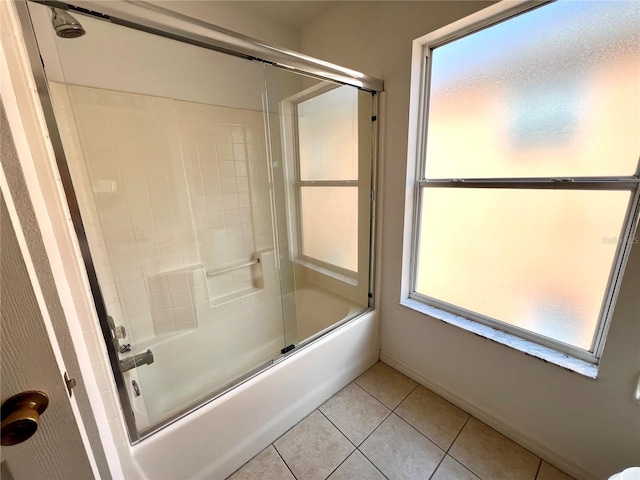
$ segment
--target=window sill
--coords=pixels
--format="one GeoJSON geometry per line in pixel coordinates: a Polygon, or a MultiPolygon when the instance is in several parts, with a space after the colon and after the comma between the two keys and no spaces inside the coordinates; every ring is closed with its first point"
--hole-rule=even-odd
{"type": "Polygon", "coordinates": [[[354,286],[358,286],[358,280],[338,272],[301,259],[297,258],[293,261],[299,265],[329,277],[350,285],[354,286]]]}
{"type": "Polygon", "coordinates": [[[592,379],[597,378],[598,366],[536,343],[476,322],[468,319],[409,298],[401,300],[400,304],[406,307],[465,330],[531,356],[592,379]]]}

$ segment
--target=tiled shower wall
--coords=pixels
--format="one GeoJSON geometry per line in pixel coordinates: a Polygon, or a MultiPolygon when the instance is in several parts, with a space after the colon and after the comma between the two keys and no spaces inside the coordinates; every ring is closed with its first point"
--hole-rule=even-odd
{"type": "MultiPolygon", "coordinates": [[[[216,271],[257,258],[256,252],[273,248],[270,205],[269,200],[269,173],[267,169],[264,120],[262,112],[181,102],[176,102],[178,124],[182,141],[182,149],[197,240],[202,262],[211,270],[216,271]]],[[[208,287],[213,301],[251,288],[258,268],[242,268],[230,272],[212,275],[208,278],[208,287]]]]}
{"type": "MultiPolygon", "coordinates": [[[[173,318],[172,323],[159,323],[159,305],[174,312],[187,311],[184,295],[167,295],[166,304],[150,301],[149,280],[173,272],[215,270],[252,260],[257,252],[273,248],[267,164],[262,112],[221,107],[93,88],[52,83],[51,90],[65,141],[65,147],[107,310],[117,324],[124,323],[131,334],[127,340],[139,342],[160,334],[198,325],[190,318],[173,318]]],[[[192,305],[252,288],[262,266],[252,266],[209,277],[205,291],[197,284],[190,291],[192,305]]],[[[215,309],[199,309],[201,315],[213,316],[215,309]]]]}

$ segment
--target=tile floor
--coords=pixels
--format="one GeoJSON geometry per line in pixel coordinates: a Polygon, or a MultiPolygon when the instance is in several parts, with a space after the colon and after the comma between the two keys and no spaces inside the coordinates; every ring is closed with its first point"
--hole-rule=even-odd
{"type": "Polygon", "coordinates": [[[228,480],[385,480],[572,480],[569,476],[458,408],[382,362],[378,362],[278,439],[232,475],[228,480]]]}

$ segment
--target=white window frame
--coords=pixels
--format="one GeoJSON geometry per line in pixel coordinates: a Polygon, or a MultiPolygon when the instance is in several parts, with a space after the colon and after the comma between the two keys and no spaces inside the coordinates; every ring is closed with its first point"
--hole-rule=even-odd
{"type": "MultiPolygon", "coordinates": [[[[338,180],[304,181],[300,179],[300,159],[298,138],[297,105],[305,101],[323,94],[343,85],[337,84],[321,83],[302,91],[281,101],[279,106],[281,123],[282,139],[282,144],[284,148],[286,192],[288,223],[290,227],[289,231],[290,257],[293,262],[354,286],[358,284],[359,272],[347,269],[304,254],[303,249],[301,190],[304,186],[323,187],[354,187],[359,188],[363,179],[351,180],[338,180]]],[[[361,247],[361,241],[358,237],[358,252],[361,247]]],[[[357,264],[360,265],[360,257],[357,264]]]]}
{"type": "Polygon", "coordinates": [[[550,2],[549,1],[502,1],[501,2],[413,41],[407,176],[408,191],[405,218],[401,304],[423,313],[513,348],[593,378],[597,376],[597,366],[603,351],[604,345],[624,271],[632,245],[638,241],[634,236],[640,214],[640,164],[634,176],[624,177],[527,178],[481,179],[449,179],[427,180],[421,177],[426,159],[426,138],[428,111],[430,63],[430,51],[436,47],[550,2]],[[415,289],[416,281],[417,251],[420,234],[421,196],[424,189],[440,187],[472,187],[546,189],[558,188],[616,190],[624,190],[632,193],[614,263],[608,283],[607,291],[591,348],[584,350],[512,325],[461,308],[418,293],[415,289]]]}

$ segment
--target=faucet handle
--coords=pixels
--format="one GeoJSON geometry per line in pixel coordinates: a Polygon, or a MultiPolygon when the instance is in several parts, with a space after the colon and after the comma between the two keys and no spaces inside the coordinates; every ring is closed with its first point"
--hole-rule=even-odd
{"type": "Polygon", "coordinates": [[[125,344],[119,347],[121,348],[119,349],[120,353],[124,353],[132,351],[131,350],[131,344],[125,344]]]}
{"type": "Polygon", "coordinates": [[[124,338],[126,337],[126,329],[124,325],[116,326],[113,317],[107,314],[107,322],[113,338],[114,340],[124,338]]]}
{"type": "Polygon", "coordinates": [[[120,325],[113,328],[114,335],[116,339],[121,339],[126,338],[127,334],[126,329],[124,325],[120,325]]]}

